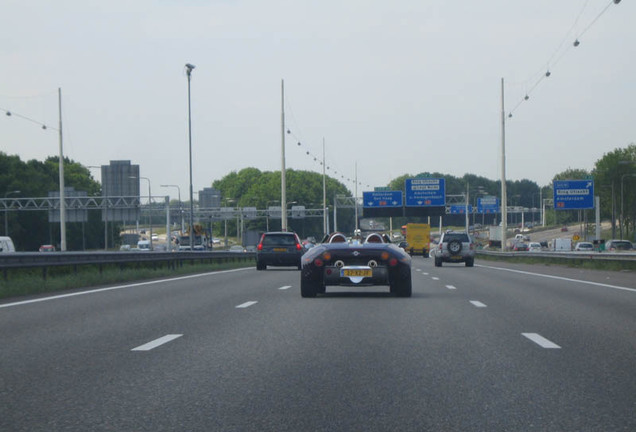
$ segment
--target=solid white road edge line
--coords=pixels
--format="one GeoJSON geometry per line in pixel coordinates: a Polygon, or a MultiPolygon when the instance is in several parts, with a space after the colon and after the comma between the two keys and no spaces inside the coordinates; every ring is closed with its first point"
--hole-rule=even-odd
{"type": "Polygon", "coordinates": [[[578,283],[582,283],[597,286],[627,291],[636,292],[636,289],[632,288],[618,286],[589,281],[587,281],[569,278],[543,274],[524,271],[511,269],[488,266],[480,265],[475,266],[486,268],[504,271],[535,276],[548,278],[578,283]]]}
{"type": "Polygon", "coordinates": [[[547,339],[536,333],[522,333],[523,336],[529,339],[537,344],[543,348],[550,349],[561,349],[561,347],[547,339]]]}
{"type": "Polygon", "coordinates": [[[167,335],[145,344],[132,349],[131,351],[148,351],[153,349],[159,346],[169,342],[184,335],[181,334],[170,334],[172,335],[167,335]]]}
{"type": "Polygon", "coordinates": [[[129,288],[175,281],[208,276],[218,274],[228,273],[253,269],[253,267],[244,268],[218,271],[198,274],[166,279],[144,282],[130,284],[90,290],[74,293],[59,295],[37,299],[16,302],[4,304],[0,304],[0,309],[16,306],[29,304],[60,299],[88,294],[92,294],[114,290],[129,288]]]}
{"type": "Polygon", "coordinates": [[[255,301],[250,301],[245,303],[244,303],[235,307],[236,308],[246,308],[251,306],[259,302],[255,301]]]}
{"type": "Polygon", "coordinates": [[[481,308],[485,308],[488,306],[483,303],[478,301],[473,301],[475,300],[469,302],[474,305],[476,307],[481,308]]]}
{"type": "Polygon", "coordinates": [[[277,289],[282,290],[286,290],[292,287],[290,286],[283,286],[277,289]]]}

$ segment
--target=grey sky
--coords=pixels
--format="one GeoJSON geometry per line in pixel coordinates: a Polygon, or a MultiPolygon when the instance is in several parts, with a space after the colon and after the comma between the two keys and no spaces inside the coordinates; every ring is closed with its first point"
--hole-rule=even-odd
{"type": "MultiPolygon", "coordinates": [[[[321,171],[321,166],[305,153],[322,156],[322,139],[326,141],[327,163],[353,191],[354,162],[358,165],[359,190],[383,185],[401,174],[434,171],[460,176],[468,172],[494,179],[500,178],[500,79],[504,77],[506,113],[513,109],[530,91],[530,99],[518,106],[506,125],[507,177],[548,184],[555,174],[571,167],[589,169],[603,154],[636,141],[633,118],[636,111],[636,39],[634,2],[624,1],[617,5],[608,0],[375,1],[229,0],[42,1],[4,0],[0,17],[0,107],[57,127],[57,87],[62,87],[65,155],[85,165],[107,164],[111,160],[127,159],[141,166],[141,175],[151,178],[154,195],[175,194],[174,190],[159,189],[159,184],[179,184],[183,198],[188,192],[187,85],[184,63],[196,64],[192,77],[194,188],[195,192],[232,171],[251,166],[264,170],[280,170],[280,82],[285,79],[287,129],[287,168],[321,171]],[[577,49],[571,44],[583,32],[577,49]],[[552,76],[539,81],[548,69],[552,76]],[[607,5],[607,11],[590,26],[607,5]]],[[[0,116],[0,150],[26,160],[58,154],[58,134],[16,117],[0,116]]]]}

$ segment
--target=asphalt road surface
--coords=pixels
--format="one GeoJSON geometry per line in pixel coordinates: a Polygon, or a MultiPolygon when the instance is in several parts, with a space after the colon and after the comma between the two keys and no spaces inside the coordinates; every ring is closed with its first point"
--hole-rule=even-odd
{"type": "Polygon", "coordinates": [[[435,269],[432,259],[414,258],[412,299],[388,296],[388,287],[335,288],[315,299],[302,299],[299,290],[299,272],[290,268],[258,272],[252,268],[89,291],[72,291],[65,295],[3,301],[0,305],[0,431],[529,431],[636,431],[636,279],[632,273],[583,271],[558,267],[502,264],[478,260],[474,268],[451,264],[435,269]]]}

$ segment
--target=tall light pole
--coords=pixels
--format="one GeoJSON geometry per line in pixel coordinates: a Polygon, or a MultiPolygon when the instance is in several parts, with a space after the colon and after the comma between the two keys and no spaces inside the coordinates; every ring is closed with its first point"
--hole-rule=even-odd
{"type": "Polygon", "coordinates": [[[287,217],[286,210],[287,206],[286,201],[286,179],[285,156],[285,126],[284,103],[284,80],[281,80],[281,206],[282,210],[281,219],[281,231],[287,231],[287,217]]]}
{"type": "Polygon", "coordinates": [[[181,221],[181,231],[183,234],[184,230],[184,223],[182,205],[181,197],[180,192],[180,187],[177,185],[159,185],[162,187],[172,187],[177,188],[178,192],[179,210],[181,221]]]}
{"type": "Polygon", "coordinates": [[[192,157],[192,143],[191,120],[191,93],[190,88],[191,76],[192,70],[196,67],[189,63],[185,65],[188,85],[188,120],[189,154],[189,177],[190,199],[190,210],[189,221],[190,225],[189,232],[190,244],[191,250],[194,250],[194,224],[193,226],[194,218],[193,190],[192,157]]]}
{"type": "MultiPolygon", "coordinates": [[[[9,210],[5,209],[4,222],[4,230],[5,236],[9,236],[8,231],[8,222],[7,215],[8,211],[9,210]]],[[[9,191],[5,193],[5,199],[10,195],[14,194],[18,194],[22,192],[19,190],[15,190],[13,191],[9,191]]]]}
{"type": "Polygon", "coordinates": [[[502,77],[501,82],[501,202],[502,222],[501,249],[504,253],[506,249],[507,235],[507,201],[505,161],[505,121],[504,98],[504,80],[502,77]]]}

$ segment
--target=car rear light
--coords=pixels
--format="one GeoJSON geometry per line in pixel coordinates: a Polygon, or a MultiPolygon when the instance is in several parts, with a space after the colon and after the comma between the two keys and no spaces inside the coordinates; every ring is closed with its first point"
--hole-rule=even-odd
{"type": "Polygon", "coordinates": [[[324,263],[321,258],[316,258],[314,261],[314,265],[317,267],[321,267],[325,264],[324,263]]]}
{"type": "Polygon", "coordinates": [[[296,243],[296,248],[297,250],[301,250],[302,249],[302,245],[300,243],[296,243]]]}
{"type": "Polygon", "coordinates": [[[331,258],[331,254],[328,252],[324,252],[323,255],[323,257],[325,261],[329,261],[331,258]]]}
{"type": "Polygon", "coordinates": [[[386,252],[382,252],[381,257],[382,260],[385,261],[389,259],[390,255],[389,253],[385,251],[386,252]]]}
{"type": "Polygon", "coordinates": [[[397,265],[398,261],[396,258],[391,258],[388,263],[390,265],[388,266],[395,267],[397,265]]]}
{"type": "Polygon", "coordinates": [[[263,247],[262,243],[259,243],[257,246],[257,250],[260,251],[262,251],[263,247]]]}

